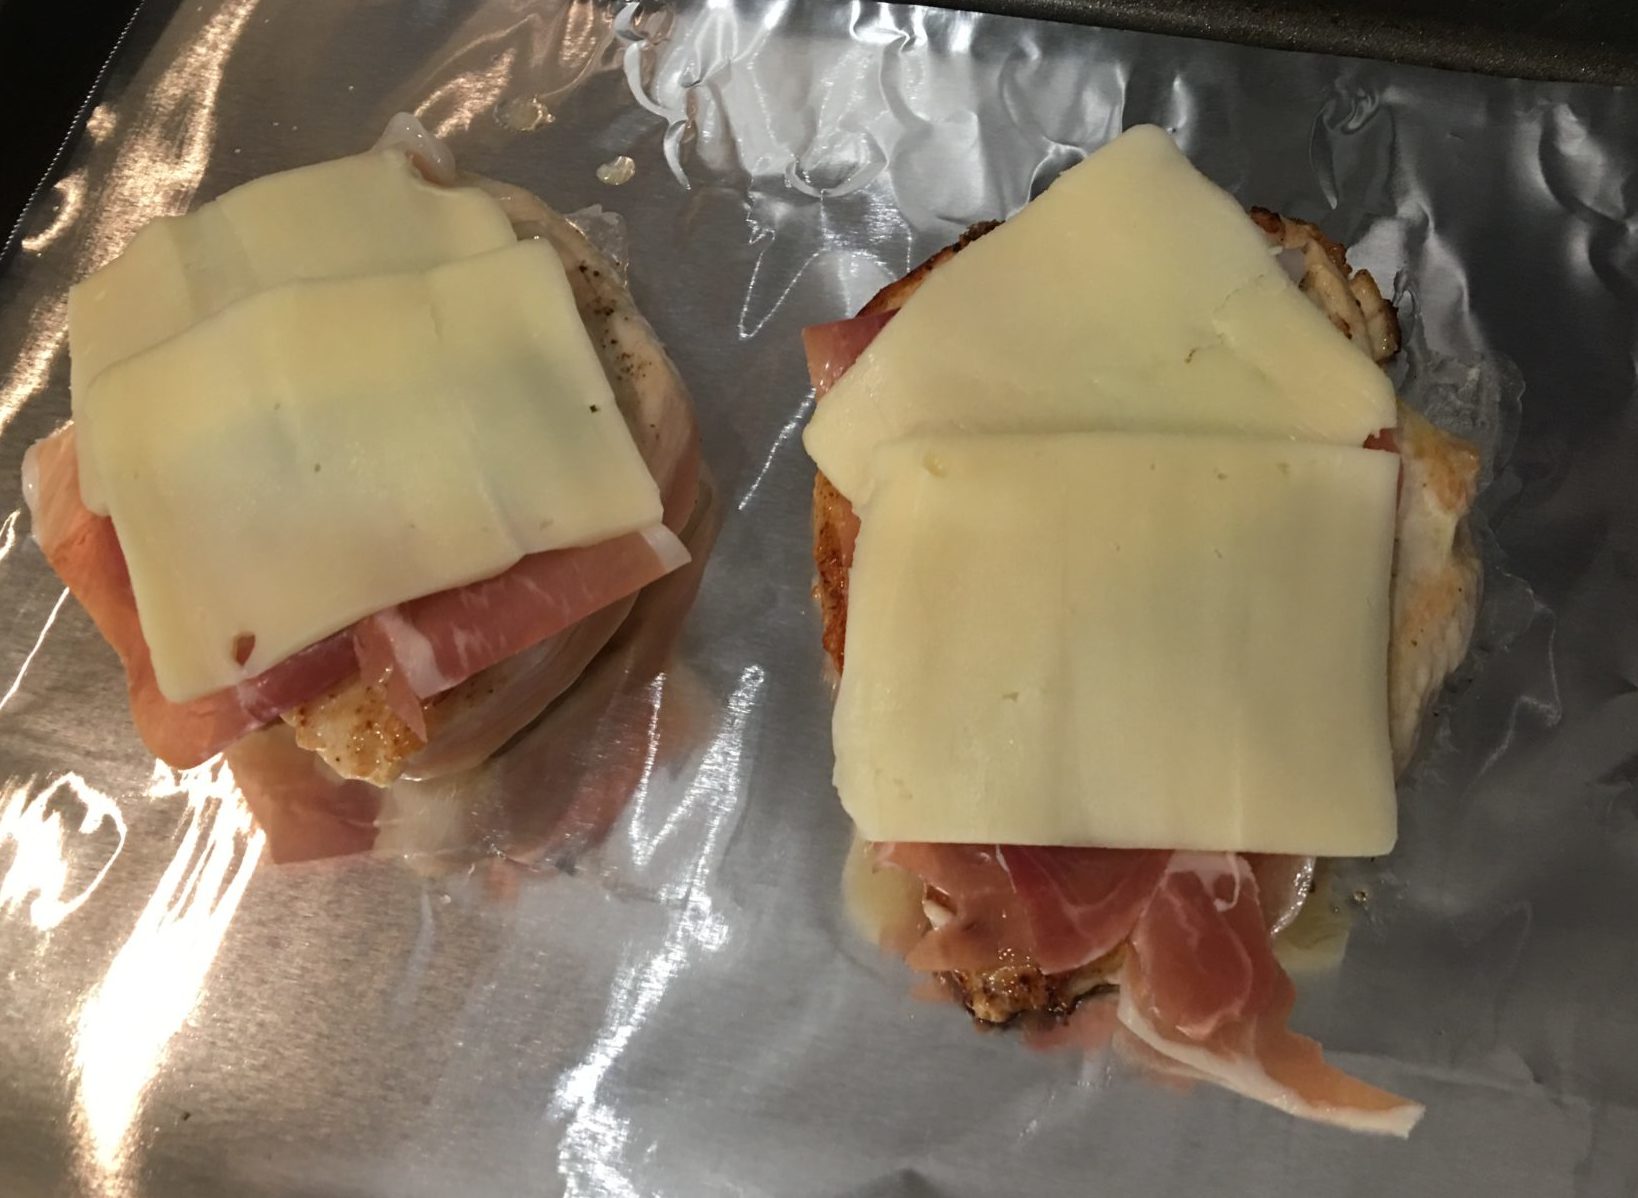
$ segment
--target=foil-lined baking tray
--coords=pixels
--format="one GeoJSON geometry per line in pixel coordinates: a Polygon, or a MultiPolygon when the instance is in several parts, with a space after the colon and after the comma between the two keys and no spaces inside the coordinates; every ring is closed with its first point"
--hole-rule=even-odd
{"type": "Polygon", "coordinates": [[[1622,90],[1513,81],[933,9],[748,0],[680,4],[213,1],[146,7],[121,46],[82,141],[31,212],[0,282],[0,580],[0,953],[0,1188],[9,1194],[997,1194],[1628,1195],[1638,1184],[1638,700],[1637,176],[1638,97],[1622,90]],[[1334,892],[1352,927],[1340,968],[1305,979],[1295,1021],[1347,1067],[1430,1107],[1413,1139],[1391,1143],[1302,1124],[1222,1092],[1155,1087],[1100,1056],[1036,1052],[911,995],[911,978],[849,930],[838,888],[850,831],[829,787],[828,691],[810,598],[801,326],[841,316],[976,220],[1010,213],[1088,149],[1139,120],[1168,126],[1199,165],[1245,201],[1318,221],[1395,292],[1411,339],[1400,376],[1405,395],[1481,440],[1496,468],[1480,507],[1488,589],[1473,658],[1443,700],[1404,789],[1401,845],[1390,859],[1348,867],[1334,892]],[[394,802],[368,854],[279,866],[225,770],[156,767],[129,729],[118,665],[30,543],[16,477],[23,449],[68,414],[64,291],[146,222],[269,171],[364,148],[396,110],[417,112],[470,169],[523,184],[566,212],[600,206],[623,217],[634,292],[692,386],[724,519],[684,624],[603,658],[577,709],[555,711],[472,784],[394,802]]]}

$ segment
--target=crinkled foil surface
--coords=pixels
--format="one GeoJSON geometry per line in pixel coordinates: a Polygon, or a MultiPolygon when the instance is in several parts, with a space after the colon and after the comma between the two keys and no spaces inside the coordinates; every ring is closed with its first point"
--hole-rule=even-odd
{"type": "Polygon", "coordinates": [[[1638,1183],[1638,408],[1634,404],[1638,96],[907,7],[744,0],[667,6],[545,2],[209,0],[146,8],[119,52],[85,138],[36,205],[0,281],[0,579],[0,1189],[9,1194],[248,1195],[657,1194],[1628,1195],[1638,1183]],[[809,591],[803,324],[840,317],[973,221],[1009,213],[1087,149],[1138,120],[1171,127],[1200,166],[1244,200],[1320,221],[1395,290],[1411,336],[1403,390],[1507,456],[1482,502],[1489,590],[1472,661],[1445,697],[1404,788],[1400,849],[1344,872],[1353,934],[1339,970],[1305,980],[1295,1021],[1349,1069],[1428,1104],[1427,1119],[1405,1144],[1308,1126],[1212,1089],[1180,1094],[1074,1053],[1041,1053],[911,996],[911,978],[850,931],[838,893],[849,829],[829,787],[828,694],[809,591]],[[599,203],[625,217],[635,293],[692,385],[726,520],[676,650],[656,673],[624,649],[575,713],[549,719],[469,787],[404,802],[368,855],[278,867],[224,770],[157,768],[129,729],[118,666],[30,542],[16,478],[24,447],[68,414],[64,289],[120,249],[137,226],[266,172],[362,149],[401,108],[448,138],[466,168],[521,182],[566,212],[599,203]],[[636,174],[613,187],[596,170],[624,154],[636,174]]]}

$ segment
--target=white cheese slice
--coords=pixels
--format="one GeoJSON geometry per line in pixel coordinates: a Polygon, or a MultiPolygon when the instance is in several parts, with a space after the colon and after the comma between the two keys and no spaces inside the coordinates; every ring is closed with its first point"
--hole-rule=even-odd
{"type": "Polygon", "coordinates": [[[248,297],[164,343],[106,369],[84,393],[78,431],[102,464],[108,504],[130,571],[141,623],[163,694],[179,701],[238,682],[377,609],[499,573],[529,552],[595,543],[660,521],[661,504],[580,318],[560,260],[546,243],[514,241],[508,248],[420,272],[292,283],[248,297]]]}
{"type": "Polygon", "coordinates": [[[1387,727],[1387,633],[1398,458],[1360,447],[1132,433],[909,438],[881,449],[851,573],[845,666],[834,716],[835,781],[843,803],[867,840],[1166,848],[1347,856],[1382,854],[1395,843],[1396,809],[1387,727]]]}
{"type": "MultiPolygon", "coordinates": [[[[122,254],[71,289],[68,304],[72,399],[76,416],[87,386],[111,365],[181,333],[201,319],[257,291],[291,281],[416,270],[503,247],[517,239],[499,203],[477,188],[446,188],[427,183],[401,151],[383,150],[290,170],[247,183],[186,215],[159,219],[142,228],[122,254]]],[[[105,514],[96,463],[87,459],[81,438],[81,495],[91,509],[105,514]]]]}
{"type": "Polygon", "coordinates": [[[841,492],[857,504],[868,498],[870,453],[882,441],[916,432],[1123,430],[1244,433],[1356,445],[1396,420],[1390,382],[1299,291],[1279,266],[1269,244],[1232,197],[1203,177],[1159,128],[1138,126],[1068,171],[1022,211],[934,271],[820,403],[803,436],[810,455],[841,492]]]}

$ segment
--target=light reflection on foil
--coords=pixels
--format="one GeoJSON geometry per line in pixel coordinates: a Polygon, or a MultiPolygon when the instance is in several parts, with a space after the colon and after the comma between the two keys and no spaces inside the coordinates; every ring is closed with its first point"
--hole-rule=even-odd
{"type": "Polygon", "coordinates": [[[407,81],[399,106],[412,109],[423,124],[441,138],[456,136],[470,129],[479,115],[492,114],[502,127],[522,132],[506,114],[534,112],[538,118],[525,121],[531,129],[556,122],[555,103],[603,66],[602,57],[613,18],[607,3],[578,0],[559,6],[528,6],[497,29],[491,15],[480,11],[456,27],[432,56],[430,67],[419,80],[407,81]],[[536,72],[535,87],[527,98],[510,94],[520,78],[536,72]]]}
{"type": "Polygon", "coordinates": [[[36,929],[49,932],[80,908],[98,887],[122,849],[126,838],[126,824],[115,802],[72,772],[57,777],[39,791],[32,791],[32,780],[6,783],[0,790],[0,853],[10,846],[11,860],[0,880],[0,912],[12,912],[27,903],[27,916],[36,929]],[[83,861],[85,853],[80,849],[69,850],[70,834],[85,840],[108,826],[118,837],[95,876],[70,895],[70,858],[83,861]],[[81,807],[77,824],[71,825],[64,799],[70,798],[81,807]]]}
{"type": "Polygon", "coordinates": [[[52,189],[56,196],[57,210],[51,221],[45,228],[22,239],[20,245],[26,253],[39,253],[53,242],[78,219],[85,197],[85,186],[83,172],[77,172],[58,181],[52,189]]]}
{"type": "Polygon", "coordinates": [[[687,84],[680,90],[678,103],[669,105],[661,102],[653,85],[656,52],[663,45],[670,30],[669,14],[646,12],[640,1],[626,4],[615,17],[613,31],[615,38],[626,46],[622,56],[622,69],[633,99],[644,108],[667,122],[667,131],[663,139],[663,154],[668,167],[679,185],[686,190],[692,187],[682,163],[683,140],[693,126],[685,105],[689,89],[687,84]],[[650,26],[666,18],[657,30],[650,26]]]}
{"type": "MultiPolygon", "coordinates": [[[[138,229],[155,218],[186,209],[203,174],[216,139],[216,115],[225,63],[260,0],[229,0],[213,15],[155,84],[146,106],[123,141],[81,241],[81,249],[71,275],[78,279],[120,252],[138,229]]],[[[47,315],[34,321],[9,375],[0,386],[0,431],[4,430],[26,402],[41,391],[66,339],[66,297],[58,296],[47,315]]],[[[111,130],[111,115],[103,123],[111,130]]]]}
{"type": "Polygon", "coordinates": [[[568,6],[556,56],[570,74],[548,94],[554,99],[573,92],[598,66],[612,23],[600,5],[576,3],[568,6]]]}
{"type": "Polygon", "coordinates": [[[479,114],[493,109],[513,75],[515,52],[509,48],[500,52],[487,66],[457,76],[435,89],[415,110],[415,115],[427,123],[437,138],[447,138],[467,128],[479,114]],[[435,119],[431,115],[447,102],[450,110],[447,115],[435,119]]]}
{"type": "MultiPolygon", "coordinates": [[[[707,885],[717,867],[748,785],[743,759],[749,722],[765,686],[764,670],[754,666],[746,669],[726,702],[722,724],[687,791],[646,849],[649,853],[679,827],[690,826],[705,808],[705,840],[691,866],[660,890],[660,899],[679,908],[660,946],[653,954],[628,952],[613,983],[601,1029],[582,1062],[566,1073],[555,1087],[549,1114],[567,1121],[558,1154],[567,1194],[638,1197],[642,1192],[621,1174],[618,1163],[625,1155],[626,1128],[617,1103],[601,1092],[604,1078],[658,1006],[672,984],[688,966],[721,949],[730,937],[728,922],[716,910],[707,885]]],[[[635,807],[648,796],[640,789],[635,807]]]]}
{"type": "MultiPolygon", "coordinates": [[[[644,805],[643,799],[650,794],[661,739],[659,733],[663,703],[665,675],[661,672],[647,687],[647,704],[648,720],[643,740],[644,752],[638,781],[632,789],[632,804],[639,812],[644,805]]],[[[646,864],[653,847],[638,843],[631,849],[638,864],[646,864]]]]}
{"type": "Polygon", "coordinates": [[[48,306],[49,315],[33,325],[27,340],[21,348],[9,374],[0,386],[0,433],[5,429],[27,401],[40,391],[66,335],[66,299],[59,299],[48,306]]]}
{"type": "Polygon", "coordinates": [[[239,795],[231,771],[219,759],[191,770],[175,771],[157,762],[146,797],[152,801],[183,797],[187,822],[181,841],[128,938],[79,1009],[73,1041],[72,1069],[77,1081],[76,1131],[87,1188],[107,1193],[127,1192],[127,1153],[146,1090],[165,1058],[167,1045],[199,1000],[209,970],[262,853],[266,841],[239,795]]]}
{"type": "Polygon", "coordinates": [[[122,203],[103,203],[88,243],[102,261],[117,254],[138,228],[157,217],[185,210],[194,195],[216,142],[216,119],[225,64],[260,0],[229,0],[203,25],[197,36],[158,81],[128,137],[124,140],[112,172],[117,185],[122,185],[122,203]]]}
{"type": "Polygon", "coordinates": [[[93,143],[103,142],[114,132],[118,125],[118,118],[115,109],[107,104],[98,104],[89,115],[86,124],[86,134],[93,143]]]}
{"type": "MultiPolygon", "coordinates": [[[[0,710],[4,709],[17,693],[33,662],[46,640],[70,593],[65,588],[60,594],[41,627],[35,641],[24,658],[7,690],[0,697],[0,710]]],[[[1,558],[4,551],[0,551],[1,558]]]]}
{"type": "Polygon", "coordinates": [[[742,512],[749,506],[773,468],[776,460],[788,441],[804,427],[813,402],[811,397],[802,401],[792,418],[788,420],[774,439],[759,468],[736,506],[742,512]]]}
{"type": "Polygon", "coordinates": [[[13,510],[0,525],[0,561],[4,561],[16,545],[16,529],[23,509],[19,508],[13,510]]]}

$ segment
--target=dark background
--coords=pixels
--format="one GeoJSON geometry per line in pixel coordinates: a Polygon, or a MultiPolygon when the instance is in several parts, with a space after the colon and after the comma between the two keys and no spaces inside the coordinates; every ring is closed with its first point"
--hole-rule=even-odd
{"type": "MultiPolygon", "coordinates": [[[[1274,46],[1367,56],[1497,74],[1610,83],[1638,83],[1638,7],[1629,0],[1359,0],[1346,4],[1298,0],[973,0],[956,6],[1274,46]]],[[[0,0],[0,103],[10,143],[0,158],[0,260],[9,249],[15,224],[27,200],[67,146],[103,68],[138,6],[137,0],[0,0]]]]}

